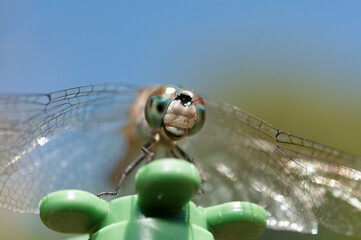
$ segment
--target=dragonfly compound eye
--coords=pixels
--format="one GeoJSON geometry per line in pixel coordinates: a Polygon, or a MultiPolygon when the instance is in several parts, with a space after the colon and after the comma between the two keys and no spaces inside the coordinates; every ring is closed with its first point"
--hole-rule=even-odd
{"type": "Polygon", "coordinates": [[[196,110],[196,117],[195,122],[193,126],[189,131],[187,135],[190,136],[195,134],[200,131],[204,124],[206,117],[206,112],[205,103],[204,103],[202,98],[197,94],[193,93],[192,100],[192,104],[195,106],[196,110]]]}
{"type": "Polygon", "coordinates": [[[163,119],[165,115],[169,105],[175,97],[180,90],[178,87],[171,85],[164,85],[156,88],[154,90],[148,99],[145,108],[145,117],[148,123],[151,127],[156,129],[161,127],[163,122],[163,119]]]}

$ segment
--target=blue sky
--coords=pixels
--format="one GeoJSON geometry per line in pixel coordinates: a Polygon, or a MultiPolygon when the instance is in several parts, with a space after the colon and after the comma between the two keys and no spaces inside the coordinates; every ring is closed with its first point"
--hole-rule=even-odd
{"type": "Polygon", "coordinates": [[[196,82],[197,87],[212,84],[216,86],[221,81],[225,81],[224,72],[240,75],[247,84],[247,76],[271,76],[275,73],[291,71],[302,74],[303,81],[326,81],[330,84],[341,84],[349,88],[360,87],[359,83],[361,56],[360,4],[356,1],[301,1],[297,2],[277,1],[222,1],[170,1],[110,1],[104,2],[92,1],[14,1],[0,2],[0,80],[1,92],[43,92],[92,83],[105,82],[130,82],[142,85],[156,82],[163,83],[174,83],[188,86],[196,82]]]}

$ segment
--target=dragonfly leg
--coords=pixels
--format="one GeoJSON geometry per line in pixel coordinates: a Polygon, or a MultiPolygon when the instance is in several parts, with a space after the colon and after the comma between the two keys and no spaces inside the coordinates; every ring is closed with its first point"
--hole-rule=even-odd
{"type": "MultiPolygon", "coordinates": [[[[181,154],[184,159],[189,162],[196,166],[196,165],[193,159],[177,145],[176,146],[177,151],[181,154]]],[[[200,188],[201,194],[204,194],[204,190],[201,185],[200,188]]],[[[176,154],[173,149],[171,151],[172,155],[176,157],[176,154]]],[[[200,178],[201,176],[201,183],[205,182],[204,181],[204,179],[201,174],[200,178]]]]}
{"type": "Polygon", "coordinates": [[[145,145],[142,146],[141,149],[143,152],[144,156],[146,159],[147,163],[151,162],[154,155],[154,153],[153,152],[149,150],[152,145],[158,142],[159,142],[160,138],[160,137],[159,133],[156,133],[153,139],[145,144],[145,145]]]}
{"type": "Polygon", "coordinates": [[[172,148],[170,151],[172,157],[179,159],[180,158],[184,158],[178,154],[175,150],[175,149],[172,148]]]}
{"type": "Polygon", "coordinates": [[[98,197],[106,195],[111,195],[113,196],[118,194],[120,188],[122,183],[128,174],[145,158],[147,162],[150,162],[154,154],[154,153],[149,150],[151,146],[159,141],[159,137],[155,136],[154,138],[142,146],[142,153],[128,165],[122,174],[115,189],[115,191],[111,192],[102,192],[96,195],[98,196],[98,197]]]}
{"type": "Polygon", "coordinates": [[[141,149],[143,152],[143,154],[147,162],[147,163],[151,162],[154,155],[154,153],[149,150],[148,147],[144,146],[142,146],[141,149]]]}
{"type": "MultiPolygon", "coordinates": [[[[193,164],[194,166],[195,164],[195,163],[193,159],[186,153],[177,145],[175,145],[176,148],[179,153],[181,154],[182,158],[183,158],[187,161],[193,164]]],[[[175,155],[175,154],[172,149],[172,154],[175,155]]]]}

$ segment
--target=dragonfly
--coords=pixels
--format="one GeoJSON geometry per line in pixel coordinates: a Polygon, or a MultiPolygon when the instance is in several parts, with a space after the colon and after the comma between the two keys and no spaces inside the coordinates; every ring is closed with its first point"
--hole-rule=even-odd
{"type": "MultiPolygon", "coordinates": [[[[201,118],[206,120],[197,127],[195,133],[176,141],[178,146],[195,161],[204,180],[203,185],[204,194],[198,194],[193,201],[200,206],[208,206],[233,201],[246,201],[258,204],[266,209],[268,214],[267,227],[271,229],[286,230],[315,234],[319,224],[342,234],[361,237],[361,158],[346,152],[284,132],[233,105],[208,98],[201,98],[196,93],[194,101],[203,101],[207,113],[201,118]]],[[[105,191],[111,192],[123,171],[141,151],[145,139],[151,140],[152,136],[140,126],[146,125],[144,116],[148,97],[157,87],[153,86],[142,88],[128,84],[112,83],[104,83],[71,88],[46,94],[28,94],[0,95],[0,207],[20,213],[37,213],[39,201],[48,193],[62,189],[82,189],[96,194],[105,191]]],[[[119,190],[120,196],[132,193],[134,182],[129,175],[119,190]]],[[[163,144],[164,148],[162,152],[167,152],[167,144],[163,144]]],[[[173,100],[181,97],[175,94],[173,100]]]]}

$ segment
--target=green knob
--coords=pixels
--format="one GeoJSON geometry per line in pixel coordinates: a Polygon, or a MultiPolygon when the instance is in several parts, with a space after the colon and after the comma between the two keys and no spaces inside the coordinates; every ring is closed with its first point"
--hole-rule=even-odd
{"type": "Polygon", "coordinates": [[[255,204],[247,202],[229,202],[223,204],[206,208],[206,212],[208,225],[213,234],[217,240],[239,240],[237,239],[248,240],[253,239],[261,235],[264,231],[266,227],[266,222],[267,214],[265,210],[261,207],[255,204]]]}
{"type": "Polygon", "coordinates": [[[109,210],[109,205],[107,201],[101,199],[94,195],[84,191],[74,190],[64,190],[52,193],[43,198],[40,204],[40,217],[43,223],[49,228],[57,232],[70,233],[91,233],[96,231],[99,224],[107,215],[109,210]]]}
{"type": "Polygon", "coordinates": [[[139,206],[141,207],[146,215],[151,216],[162,216],[171,215],[180,212],[183,208],[198,192],[200,184],[200,177],[197,168],[192,164],[183,160],[175,159],[164,159],[151,162],[139,170],[136,176],[136,188],[138,195],[139,206]]]}

